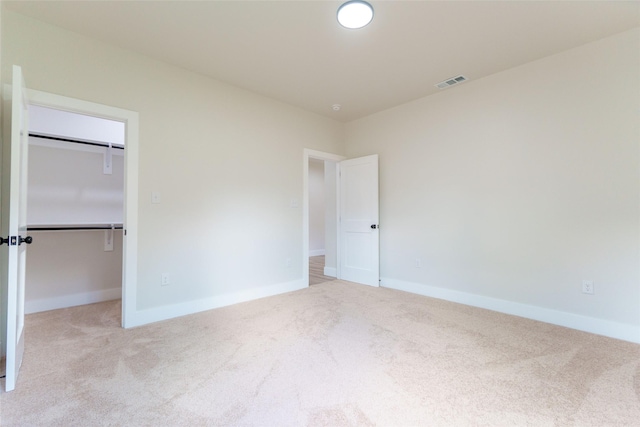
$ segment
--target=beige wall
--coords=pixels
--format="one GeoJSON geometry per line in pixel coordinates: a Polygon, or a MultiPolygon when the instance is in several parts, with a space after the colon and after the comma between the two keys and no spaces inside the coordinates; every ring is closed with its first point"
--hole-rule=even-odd
{"type": "Polygon", "coordinates": [[[63,224],[123,224],[123,211],[124,165],[123,150],[113,150],[112,161],[112,174],[103,174],[104,149],[48,140],[39,138],[30,138],[29,142],[27,206],[27,224],[32,225],[40,225],[47,226],[63,224]]]}
{"type": "Polygon", "coordinates": [[[25,310],[26,314],[116,299],[119,299],[122,293],[122,230],[114,230],[113,235],[113,251],[104,251],[105,231],[96,230],[92,231],[72,231],[30,232],[35,241],[29,249],[26,275],[25,310]]]}
{"type": "Polygon", "coordinates": [[[639,155],[640,115],[640,30],[636,29],[491,76],[461,85],[442,92],[347,124],[346,151],[348,158],[375,153],[380,155],[381,274],[384,284],[476,303],[480,297],[496,306],[507,300],[526,311],[533,307],[548,310],[551,317],[565,313],[603,321],[609,326],[640,335],[640,162],[639,155]],[[595,295],[584,295],[581,291],[582,279],[595,281],[595,295]]]}
{"type": "MultiPolygon", "coordinates": [[[[137,299],[138,309],[156,308],[205,300],[219,296],[302,280],[302,214],[300,206],[291,208],[289,201],[302,198],[302,148],[341,153],[343,127],[340,123],[170,65],[4,10],[3,15],[2,75],[8,77],[7,64],[20,64],[30,88],[140,112],[139,206],[139,236],[137,299]],[[172,285],[160,286],[161,273],[170,273],[172,285]],[[161,204],[151,204],[151,190],[161,192],[161,204]],[[288,258],[294,261],[290,267],[285,266],[288,258]]],[[[193,310],[207,308],[206,304],[193,306],[193,310]]]]}

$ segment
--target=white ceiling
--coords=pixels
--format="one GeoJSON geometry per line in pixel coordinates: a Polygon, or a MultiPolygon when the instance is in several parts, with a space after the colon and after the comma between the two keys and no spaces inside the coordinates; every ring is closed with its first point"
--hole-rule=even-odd
{"type": "Polygon", "coordinates": [[[460,73],[473,80],[629,29],[640,26],[640,1],[369,1],[375,8],[374,22],[360,31],[341,28],[335,18],[340,1],[86,1],[82,2],[48,1],[3,2],[7,8],[49,23],[168,62],[341,121],[350,121],[439,91],[434,84],[460,73]],[[334,112],[331,105],[342,104],[342,110],[334,112]]]}

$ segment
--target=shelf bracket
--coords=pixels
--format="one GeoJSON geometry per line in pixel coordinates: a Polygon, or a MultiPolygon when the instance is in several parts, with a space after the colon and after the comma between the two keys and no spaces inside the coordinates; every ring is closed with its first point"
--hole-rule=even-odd
{"type": "Polygon", "coordinates": [[[110,142],[108,146],[105,149],[103,167],[103,174],[107,175],[111,175],[112,173],[112,145],[110,142]]]}
{"type": "Polygon", "coordinates": [[[115,225],[111,223],[111,229],[105,230],[104,233],[105,238],[104,243],[104,252],[113,251],[113,242],[115,225]]]}

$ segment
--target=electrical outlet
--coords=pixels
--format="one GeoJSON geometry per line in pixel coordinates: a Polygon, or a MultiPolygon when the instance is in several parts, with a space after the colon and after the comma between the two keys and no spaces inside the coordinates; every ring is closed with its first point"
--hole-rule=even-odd
{"type": "Polygon", "coordinates": [[[420,258],[417,258],[415,261],[415,268],[421,268],[422,266],[422,262],[420,258]]]}
{"type": "Polygon", "coordinates": [[[162,273],[161,278],[161,285],[164,286],[169,285],[170,283],[170,277],[168,273],[162,273]]]}
{"type": "Polygon", "coordinates": [[[290,268],[291,266],[291,258],[287,258],[285,262],[285,264],[286,268],[290,268]]]}
{"type": "Polygon", "coordinates": [[[585,294],[594,294],[594,282],[590,280],[583,280],[582,283],[582,292],[585,294]]]}

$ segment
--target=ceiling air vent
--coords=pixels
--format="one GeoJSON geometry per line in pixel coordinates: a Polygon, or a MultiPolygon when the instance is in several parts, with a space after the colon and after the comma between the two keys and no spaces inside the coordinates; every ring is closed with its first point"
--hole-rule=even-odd
{"type": "Polygon", "coordinates": [[[467,80],[467,78],[461,75],[460,75],[453,77],[434,85],[440,89],[444,89],[449,87],[463,82],[467,80]]]}

